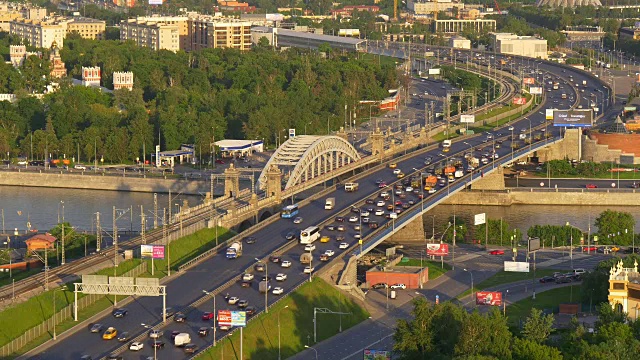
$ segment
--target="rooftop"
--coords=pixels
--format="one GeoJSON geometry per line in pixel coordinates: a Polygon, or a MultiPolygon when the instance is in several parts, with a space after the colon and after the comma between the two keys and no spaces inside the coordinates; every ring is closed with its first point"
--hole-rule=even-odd
{"type": "MultiPolygon", "coordinates": [[[[277,35],[281,35],[295,37],[323,42],[332,43],[339,43],[347,45],[357,45],[366,42],[366,40],[353,38],[325,35],[311,33],[305,32],[301,32],[279,28],[276,28],[277,35]]],[[[251,30],[262,32],[269,33],[273,32],[274,28],[258,26],[253,28],[251,30]]]]}
{"type": "Polygon", "coordinates": [[[386,267],[383,269],[377,266],[375,266],[366,272],[381,272],[386,273],[407,274],[419,274],[424,268],[417,266],[400,266],[386,267]]]}

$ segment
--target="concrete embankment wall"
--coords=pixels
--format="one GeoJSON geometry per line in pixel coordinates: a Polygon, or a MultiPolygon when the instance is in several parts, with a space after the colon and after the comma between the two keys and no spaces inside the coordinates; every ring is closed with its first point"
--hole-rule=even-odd
{"type": "Polygon", "coordinates": [[[16,172],[4,172],[0,174],[0,186],[50,187],[51,188],[65,188],[95,190],[99,190],[166,193],[170,190],[174,193],[180,193],[194,195],[210,191],[210,185],[209,181],[154,178],[126,177],[90,175],[59,174],[27,172],[20,173],[16,172]]]}
{"type": "Polygon", "coordinates": [[[627,206],[640,206],[640,190],[633,191],[633,190],[612,191],[608,192],[604,191],[582,191],[578,190],[566,191],[552,189],[550,190],[533,189],[530,191],[472,191],[460,192],[444,201],[443,204],[452,205],[479,205],[508,206],[516,204],[535,205],[570,205],[627,206]]]}

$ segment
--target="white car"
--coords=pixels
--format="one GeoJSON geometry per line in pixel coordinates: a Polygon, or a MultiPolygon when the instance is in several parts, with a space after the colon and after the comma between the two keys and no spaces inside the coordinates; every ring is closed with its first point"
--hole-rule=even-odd
{"type": "Polygon", "coordinates": [[[304,249],[304,251],[308,252],[311,251],[315,250],[316,248],[317,247],[313,244],[307,244],[304,249]]]}
{"type": "Polygon", "coordinates": [[[276,275],[275,279],[278,281],[285,281],[287,279],[287,275],[283,273],[280,273],[276,275]]]}
{"type": "Polygon", "coordinates": [[[286,268],[292,267],[290,266],[292,265],[291,261],[286,260],[281,262],[281,267],[286,268]]]}
{"type": "Polygon", "coordinates": [[[399,169],[397,168],[393,170],[393,174],[394,174],[396,175],[401,173],[402,171],[399,169]]]}
{"type": "Polygon", "coordinates": [[[326,250],[324,254],[330,257],[334,255],[335,253],[335,251],[330,249],[326,250]]]}
{"type": "Polygon", "coordinates": [[[366,210],[362,210],[364,211],[361,211],[360,216],[362,217],[366,217],[370,215],[370,212],[366,210]]]}
{"type": "Polygon", "coordinates": [[[436,188],[434,187],[432,187],[428,190],[428,194],[434,194],[436,192],[436,188]]]}
{"type": "Polygon", "coordinates": [[[144,348],[144,344],[141,342],[134,342],[129,346],[129,350],[132,351],[138,351],[143,349],[144,348]]]}
{"type": "Polygon", "coordinates": [[[376,206],[380,207],[384,207],[386,205],[385,201],[380,200],[380,201],[377,202],[376,206]]]}
{"type": "Polygon", "coordinates": [[[280,295],[283,294],[284,291],[282,287],[276,287],[272,290],[272,294],[276,295],[280,295]]]}
{"type": "Polygon", "coordinates": [[[314,267],[307,266],[305,267],[303,272],[306,274],[312,273],[314,271],[314,267]]]}
{"type": "Polygon", "coordinates": [[[234,305],[240,300],[239,298],[234,296],[235,297],[230,297],[228,300],[228,304],[233,305],[234,305]]]}
{"type": "Polygon", "coordinates": [[[513,125],[512,127],[511,125],[508,129],[509,131],[513,131],[514,129],[513,125]]]}
{"type": "Polygon", "coordinates": [[[74,167],[74,169],[79,170],[87,170],[86,166],[80,164],[76,164],[74,167]]]}
{"type": "Polygon", "coordinates": [[[250,281],[254,279],[254,275],[250,273],[245,273],[242,278],[243,281],[250,281]]]}
{"type": "Polygon", "coordinates": [[[397,283],[399,284],[395,284],[389,287],[392,289],[406,289],[406,285],[401,283],[397,283]]]}
{"type": "Polygon", "coordinates": [[[339,249],[347,249],[349,246],[349,244],[345,242],[342,242],[341,244],[340,242],[339,249]]]}
{"type": "Polygon", "coordinates": [[[384,191],[380,193],[380,197],[388,197],[389,195],[390,194],[386,191],[384,191]]]}
{"type": "Polygon", "coordinates": [[[355,234],[354,237],[356,239],[360,239],[361,237],[361,235],[359,234],[355,234]]]}
{"type": "Polygon", "coordinates": [[[150,338],[155,339],[162,337],[163,333],[163,331],[157,330],[152,330],[151,332],[150,330],[149,336],[150,338]]]}
{"type": "Polygon", "coordinates": [[[302,217],[296,217],[293,222],[295,223],[293,224],[298,224],[302,223],[303,219],[302,217]]]}
{"type": "Polygon", "coordinates": [[[410,187],[406,187],[405,191],[408,192],[413,192],[414,188],[413,190],[413,187],[409,186],[410,187]]]}
{"type": "Polygon", "coordinates": [[[349,218],[349,222],[356,223],[354,222],[358,222],[358,217],[354,216],[352,216],[349,218]]]}
{"type": "Polygon", "coordinates": [[[380,209],[378,209],[375,211],[375,215],[378,216],[383,216],[384,214],[384,210],[380,209]]]}

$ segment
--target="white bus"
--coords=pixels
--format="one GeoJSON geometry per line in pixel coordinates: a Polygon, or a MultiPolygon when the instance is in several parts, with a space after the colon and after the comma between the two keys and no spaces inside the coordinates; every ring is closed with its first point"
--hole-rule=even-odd
{"type": "Polygon", "coordinates": [[[317,240],[321,236],[319,227],[315,226],[311,226],[301,231],[299,243],[302,244],[310,244],[317,240]]]}

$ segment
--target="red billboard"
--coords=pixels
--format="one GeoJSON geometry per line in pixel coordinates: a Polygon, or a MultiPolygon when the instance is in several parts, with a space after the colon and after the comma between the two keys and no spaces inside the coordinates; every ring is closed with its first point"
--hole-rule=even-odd
{"type": "Polygon", "coordinates": [[[523,78],[523,84],[526,84],[531,85],[535,83],[535,79],[530,77],[526,77],[528,78],[523,78]]]}
{"type": "Polygon", "coordinates": [[[502,292],[481,291],[477,291],[476,294],[476,304],[479,305],[502,306],[502,292]]]}
{"type": "Polygon", "coordinates": [[[449,254],[448,244],[442,243],[443,244],[437,243],[433,244],[427,244],[427,255],[438,256],[445,256],[449,254]]]}
{"type": "Polygon", "coordinates": [[[518,105],[522,105],[526,104],[526,98],[522,97],[514,97],[513,100],[513,104],[518,105]]]}
{"type": "Polygon", "coordinates": [[[229,310],[218,310],[217,321],[217,323],[221,326],[231,326],[232,324],[232,318],[231,311],[229,310]]]}

